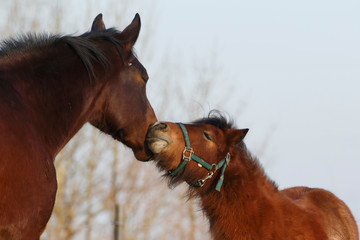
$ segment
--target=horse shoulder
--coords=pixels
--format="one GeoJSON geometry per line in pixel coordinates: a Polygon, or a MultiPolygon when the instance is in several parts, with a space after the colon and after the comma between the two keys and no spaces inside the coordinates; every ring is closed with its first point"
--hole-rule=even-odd
{"type": "Polygon", "coordinates": [[[49,218],[53,207],[57,187],[55,170],[51,156],[47,153],[36,134],[36,131],[28,121],[19,121],[27,116],[20,112],[8,111],[9,107],[4,104],[0,101],[0,142],[0,213],[0,232],[0,239],[21,239],[21,236],[37,236],[41,232],[49,218]],[[5,236],[12,236],[8,238],[5,236]]]}

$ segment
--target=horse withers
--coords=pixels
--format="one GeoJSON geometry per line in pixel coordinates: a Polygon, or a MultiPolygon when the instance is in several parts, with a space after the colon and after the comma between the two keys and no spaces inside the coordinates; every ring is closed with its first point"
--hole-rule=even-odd
{"type": "Polygon", "coordinates": [[[53,208],[57,188],[55,168],[53,162],[56,155],[84,124],[88,122],[131,148],[138,160],[145,161],[149,160],[150,156],[144,145],[146,132],[150,124],[156,121],[156,117],[146,95],[146,85],[148,78],[146,70],[134,55],[132,49],[139,35],[141,23],[139,15],[121,32],[115,29],[106,29],[100,13],[93,22],[91,31],[79,36],[38,35],[28,34],[16,39],[9,39],[2,42],[0,49],[0,240],[21,239],[31,240],[39,238],[47,223],[53,208]]]}
{"type": "Polygon", "coordinates": [[[189,197],[200,197],[201,206],[210,223],[210,230],[214,239],[219,240],[230,239],[251,240],[359,240],[357,225],[349,209],[344,202],[328,191],[316,188],[296,187],[280,190],[266,175],[259,163],[247,150],[243,140],[249,129],[236,129],[221,115],[217,114],[196,121],[190,124],[162,122],[151,125],[146,140],[148,146],[154,154],[153,158],[160,169],[165,171],[171,187],[184,181],[189,184],[189,197]]]}

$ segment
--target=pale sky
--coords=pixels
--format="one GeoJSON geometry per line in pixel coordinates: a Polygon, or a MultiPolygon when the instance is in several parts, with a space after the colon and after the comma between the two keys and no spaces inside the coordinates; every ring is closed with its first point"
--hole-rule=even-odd
{"type": "MultiPolygon", "coordinates": [[[[339,1],[291,1],[285,0],[263,1],[168,1],[154,1],[159,14],[157,18],[156,35],[159,40],[157,48],[161,50],[180,54],[185,61],[190,62],[197,56],[210,57],[215,50],[218,64],[225,76],[222,83],[225,88],[231,86],[232,91],[230,103],[221,109],[233,116],[239,127],[247,127],[251,130],[245,140],[250,151],[256,154],[260,144],[269,138],[269,144],[260,160],[269,176],[282,188],[299,185],[324,188],[330,190],[347,203],[355,215],[356,220],[360,223],[360,61],[360,1],[351,0],[339,1]],[[231,111],[240,102],[246,102],[244,110],[240,116],[234,116],[231,111]]],[[[208,100],[205,104],[211,107],[216,105],[216,97],[208,100]]],[[[142,9],[145,15],[149,9],[142,9]]],[[[152,97],[150,86],[148,95],[152,97]]],[[[220,88],[219,93],[226,94],[220,88]]],[[[156,76],[151,80],[156,82],[156,76]]]]}

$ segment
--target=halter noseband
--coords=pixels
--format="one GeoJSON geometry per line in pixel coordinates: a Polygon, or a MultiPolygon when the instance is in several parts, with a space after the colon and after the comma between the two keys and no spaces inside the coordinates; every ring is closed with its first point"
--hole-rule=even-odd
{"type": "Polygon", "coordinates": [[[190,160],[197,162],[199,167],[203,167],[207,169],[209,171],[207,176],[204,178],[199,180],[191,185],[191,186],[198,187],[202,187],[208,179],[212,178],[213,174],[219,169],[222,168],[220,177],[218,181],[216,186],[216,190],[220,192],[221,187],[224,179],[224,172],[230,161],[230,155],[231,154],[227,153],[226,157],[216,164],[210,164],[202,159],[196,155],[191,147],[190,142],[189,136],[187,132],[186,127],[181,123],[177,123],[180,127],[183,133],[185,141],[185,148],[183,152],[182,160],[181,162],[175,170],[169,172],[169,175],[173,177],[177,175],[185,166],[190,160]]]}

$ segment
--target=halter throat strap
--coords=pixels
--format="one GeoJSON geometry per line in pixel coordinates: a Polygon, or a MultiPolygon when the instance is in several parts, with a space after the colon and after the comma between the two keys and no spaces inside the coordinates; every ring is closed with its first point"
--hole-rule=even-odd
{"type": "Polygon", "coordinates": [[[205,161],[195,154],[191,146],[189,136],[185,126],[181,123],[177,123],[180,127],[183,133],[185,141],[185,148],[183,152],[182,160],[178,166],[175,170],[169,172],[169,176],[175,177],[186,165],[190,160],[197,162],[199,167],[204,167],[209,171],[207,176],[205,178],[201,179],[190,185],[196,187],[202,187],[208,179],[210,179],[217,170],[221,168],[221,174],[216,186],[216,190],[220,192],[222,184],[224,180],[224,172],[230,161],[230,155],[231,154],[227,153],[226,157],[216,164],[211,164],[205,161]]]}

